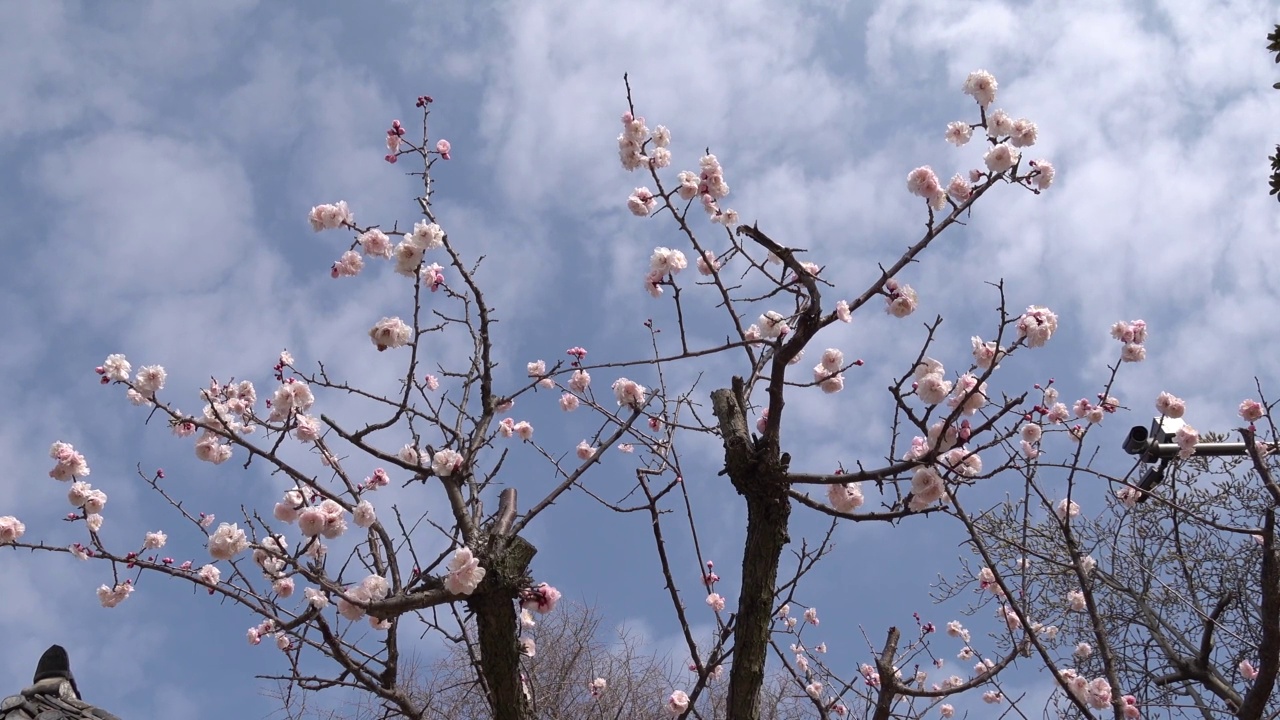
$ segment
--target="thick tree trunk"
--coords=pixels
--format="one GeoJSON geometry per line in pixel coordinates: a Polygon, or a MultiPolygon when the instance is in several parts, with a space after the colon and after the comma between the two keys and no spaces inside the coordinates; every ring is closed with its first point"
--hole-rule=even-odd
{"type": "Polygon", "coordinates": [[[725,448],[726,470],[737,491],[745,497],[748,513],[747,531],[742,566],[742,584],[735,622],[734,648],[727,702],[728,716],[734,720],[759,720],[759,705],[773,617],[773,604],[781,553],[787,542],[790,504],[786,494],[786,468],[780,458],[776,441],[753,442],[749,431],[740,391],[723,389],[712,392],[713,409],[718,419],[725,448]]]}
{"type": "Polygon", "coordinates": [[[537,549],[518,536],[505,541],[491,538],[495,557],[490,557],[485,578],[475,594],[468,598],[468,606],[475,614],[478,632],[481,673],[494,720],[524,720],[534,717],[520,679],[521,649],[518,640],[518,620],[514,602],[520,590],[527,582],[527,569],[537,549]]]}

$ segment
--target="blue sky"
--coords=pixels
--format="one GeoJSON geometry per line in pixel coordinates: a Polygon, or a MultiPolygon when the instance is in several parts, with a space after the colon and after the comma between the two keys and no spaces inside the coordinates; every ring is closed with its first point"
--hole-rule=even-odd
{"type": "MultiPolygon", "coordinates": [[[[1013,391],[1053,376],[1067,399],[1094,394],[1119,346],[1106,335],[1112,321],[1145,317],[1152,330],[1147,363],[1126,367],[1118,393],[1133,415],[1109,420],[1099,440],[1108,452],[1164,388],[1186,398],[1200,430],[1231,427],[1236,403],[1253,394],[1254,378],[1275,389],[1280,339],[1269,327],[1280,310],[1280,214],[1265,185],[1280,109],[1264,35],[1280,17],[1265,0],[1230,2],[822,2],[650,3],[625,10],[606,2],[297,4],[238,2],[100,4],[46,1],[0,3],[0,210],[8,219],[0,275],[1,373],[11,384],[0,426],[0,513],[22,517],[29,537],[66,545],[84,529],[63,523],[65,487],[47,478],[49,443],[65,439],[88,455],[94,484],[110,493],[105,537],[123,547],[147,530],[170,529],[175,558],[206,556],[144,489],[134,469],[163,467],[192,505],[232,520],[242,503],[266,507],[285,487],[258,470],[208,466],[91,372],[111,352],[168,368],[167,397],[191,411],[208,376],[250,378],[269,393],[271,366],[282,347],[376,389],[393,387],[400,357],[375,352],[364,333],[382,315],[407,314],[405,289],[384,266],[342,283],[327,277],[345,239],[311,233],[305,215],[313,204],[346,199],[361,222],[412,223],[414,185],[384,160],[383,132],[393,117],[415,128],[414,98],[432,94],[434,134],[450,139],[455,158],[439,169],[437,209],[452,239],[486,260],[479,278],[501,319],[496,352],[513,387],[527,362],[582,345],[600,362],[644,354],[644,319],[670,322],[670,304],[648,298],[639,284],[652,247],[680,242],[669,221],[630,217],[624,200],[641,181],[620,169],[615,152],[628,72],[640,114],[673,130],[674,168],[692,168],[708,146],[724,163],[732,208],[785,244],[808,249],[838,287],[858,290],[922,232],[922,210],[905,189],[906,172],[927,163],[945,177],[981,163],[977,146],[955,149],[941,140],[947,122],[976,116],[959,87],[969,70],[988,68],[1001,82],[997,105],[1039,124],[1036,153],[1055,162],[1058,180],[1043,197],[1002,187],[902,277],[921,292],[920,312],[904,321],[871,311],[817,339],[867,361],[838,396],[796,392],[784,437],[799,469],[816,472],[883,456],[892,406],[883,388],[906,367],[925,334],[920,322],[945,313],[937,354],[951,369],[967,361],[969,335],[992,336],[996,296],[984,282],[1003,278],[1012,309],[1040,303],[1058,311],[1063,327],[1048,348],[1013,364],[1000,387],[1013,391]]],[[[255,620],[181,584],[146,577],[133,597],[114,611],[99,608],[93,590],[109,576],[105,566],[1,552],[0,679],[16,691],[49,643],[68,646],[85,696],[122,716],[262,717],[274,709],[251,676],[285,668],[274,648],[246,646],[244,632],[255,620]]],[[[865,660],[856,626],[872,636],[928,610],[928,583],[957,569],[956,528],[918,523],[840,528],[838,549],[807,589],[829,643],[865,660]]],[[[537,577],[647,633],[656,647],[681,653],[644,524],[571,495],[531,529],[537,577]]],[[[726,480],[715,477],[716,445],[694,441],[686,448],[706,556],[715,559],[731,599],[744,512],[726,480]]],[[[562,415],[546,392],[516,408],[546,447],[568,452],[596,426],[587,414],[562,415]]],[[[510,482],[532,497],[553,479],[532,453],[516,454],[510,482]]],[[[736,357],[674,370],[677,384],[703,372],[702,391],[726,385],[736,357]]],[[[632,465],[615,455],[594,473],[592,489],[625,493],[632,465]]],[[[822,518],[796,511],[793,539],[823,531],[822,518]]],[[[320,399],[329,414],[357,418],[366,411],[343,398],[320,399]]],[[[686,604],[702,609],[692,560],[686,562],[686,604]]],[[[404,494],[396,502],[438,504],[438,496],[404,494]]],[[[726,330],[709,322],[695,331],[711,342],[726,330]]]]}

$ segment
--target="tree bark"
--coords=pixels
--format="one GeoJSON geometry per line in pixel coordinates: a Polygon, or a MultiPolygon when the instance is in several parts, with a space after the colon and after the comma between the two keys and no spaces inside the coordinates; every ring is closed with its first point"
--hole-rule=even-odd
{"type": "Polygon", "coordinates": [[[781,553],[787,542],[790,504],[786,494],[786,468],[780,457],[776,441],[755,442],[748,429],[741,389],[741,380],[735,377],[734,390],[723,389],[712,392],[713,410],[719,422],[725,449],[725,468],[735,488],[746,499],[748,518],[742,568],[742,582],[736,619],[733,656],[727,700],[728,717],[737,720],[760,720],[759,705],[773,617],[773,604],[781,553]]]}
{"type": "Polygon", "coordinates": [[[476,618],[480,651],[480,670],[494,720],[523,720],[534,717],[521,680],[518,620],[514,602],[520,591],[528,582],[527,569],[536,551],[532,545],[518,536],[509,539],[491,535],[490,555],[485,579],[467,602],[476,618]]]}

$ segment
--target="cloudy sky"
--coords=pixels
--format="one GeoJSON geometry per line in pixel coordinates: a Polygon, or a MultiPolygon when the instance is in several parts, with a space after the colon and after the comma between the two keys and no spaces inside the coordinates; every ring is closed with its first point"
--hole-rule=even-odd
{"type": "MultiPolygon", "coordinates": [[[[946,178],[980,164],[979,147],[952,148],[941,137],[948,121],[977,118],[960,86],[968,71],[984,67],[1000,79],[998,106],[1039,124],[1035,155],[1055,162],[1058,180],[1044,196],[1001,187],[902,278],[920,290],[919,314],[899,321],[874,309],[817,340],[868,362],[840,395],[797,394],[784,438],[800,469],[819,472],[883,455],[891,406],[883,389],[924,339],[921,321],[945,314],[937,355],[952,368],[968,362],[968,336],[994,334],[996,295],[987,282],[1003,279],[1011,308],[1044,303],[1063,318],[1052,346],[1010,370],[1009,391],[1053,377],[1067,399],[1094,394],[1120,347],[1106,335],[1113,320],[1145,318],[1151,327],[1148,362],[1126,367],[1118,392],[1133,416],[1110,421],[1107,450],[1165,388],[1187,399],[1197,428],[1226,428],[1256,379],[1278,393],[1280,342],[1268,319],[1280,315],[1280,207],[1266,195],[1267,156],[1280,139],[1278,77],[1263,38],[1280,16],[1266,0],[1068,3],[916,0],[630,4],[553,0],[530,3],[259,3],[252,0],[115,4],[6,0],[0,16],[0,210],[8,219],[0,268],[1,374],[12,382],[0,427],[0,515],[19,515],[32,537],[66,545],[84,528],[63,523],[65,487],[47,478],[49,443],[64,439],[88,454],[94,484],[111,494],[104,537],[121,548],[144,530],[171,529],[175,557],[201,557],[202,550],[146,492],[134,471],[163,467],[193,507],[233,519],[242,505],[266,507],[285,487],[260,472],[197,464],[189,449],[94,377],[92,369],[113,351],[169,369],[168,397],[181,408],[198,411],[197,389],[211,376],[254,379],[266,393],[275,356],[287,346],[305,368],[319,362],[373,388],[390,387],[401,357],[375,352],[364,332],[379,316],[408,313],[409,297],[386,266],[338,283],[327,274],[346,237],[312,234],[305,217],[312,204],[346,199],[362,223],[412,223],[414,185],[384,159],[383,132],[394,117],[415,128],[414,98],[432,94],[434,135],[451,140],[454,158],[438,171],[437,210],[454,243],[485,260],[479,278],[500,318],[497,353],[513,388],[527,362],[582,345],[599,361],[634,358],[645,350],[644,319],[671,320],[670,304],[648,298],[640,283],[652,247],[681,242],[669,221],[630,217],[624,200],[640,180],[620,168],[615,149],[628,72],[639,113],[672,129],[674,169],[693,168],[705,147],[721,158],[732,193],[726,203],[784,244],[808,249],[835,286],[857,292],[922,232],[922,209],[903,183],[909,170],[928,163],[946,178]]],[[[264,717],[274,709],[251,676],[284,669],[277,651],[244,643],[252,618],[184,585],[146,577],[134,597],[113,611],[99,608],[93,589],[110,578],[103,565],[0,552],[1,691],[21,687],[47,644],[68,646],[86,697],[123,716],[264,717]]],[[[674,629],[642,521],[618,517],[575,495],[530,529],[537,576],[673,648],[674,629]]],[[[833,643],[865,660],[856,629],[909,623],[900,608],[928,613],[928,583],[957,569],[955,537],[908,522],[899,528],[842,527],[839,548],[809,591],[833,643]]],[[[717,560],[732,600],[743,514],[734,494],[714,472],[715,446],[690,445],[706,555],[717,560]]],[[[596,427],[587,415],[561,415],[546,392],[521,405],[544,446],[566,452],[596,427]]],[[[675,371],[709,392],[739,367],[717,361],[675,371]]],[[[534,493],[554,480],[530,452],[508,467],[534,493]]],[[[630,465],[616,457],[599,468],[595,489],[627,488],[630,465]]],[[[796,512],[793,537],[822,532],[823,519],[796,512]]],[[[701,608],[694,561],[685,559],[688,604],[701,608]]],[[[697,330],[711,341],[728,330],[711,322],[697,330]]],[[[325,412],[361,412],[336,398],[325,412]]]]}

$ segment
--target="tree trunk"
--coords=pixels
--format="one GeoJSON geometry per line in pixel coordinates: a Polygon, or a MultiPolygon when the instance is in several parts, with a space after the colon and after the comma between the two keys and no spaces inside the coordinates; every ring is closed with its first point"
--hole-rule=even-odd
{"type": "Polygon", "coordinates": [[[514,601],[520,591],[527,583],[527,568],[537,550],[518,536],[508,539],[491,537],[491,551],[497,557],[491,557],[484,580],[467,602],[476,619],[480,652],[480,671],[494,720],[524,720],[534,717],[520,678],[521,649],[518,640],[518,619],[514,601]]]}
{"type": "Polygon", "coordinates": [[[786,495],[786,468],[780,458],[776,439],[753,442],[749,431],[740,392],[722,389],[712,392],[713,410],[718,419],[725,448],[726,471],[738,492],[745,497],[748,513],[747,530],[742,565],[742,582],[736,619],[733,656],[727,700],[729,718],[736,720],[759,720],[759,705],[773,617],[773,604],[781,553],[787,542],[790,502],[786,495]]]}

